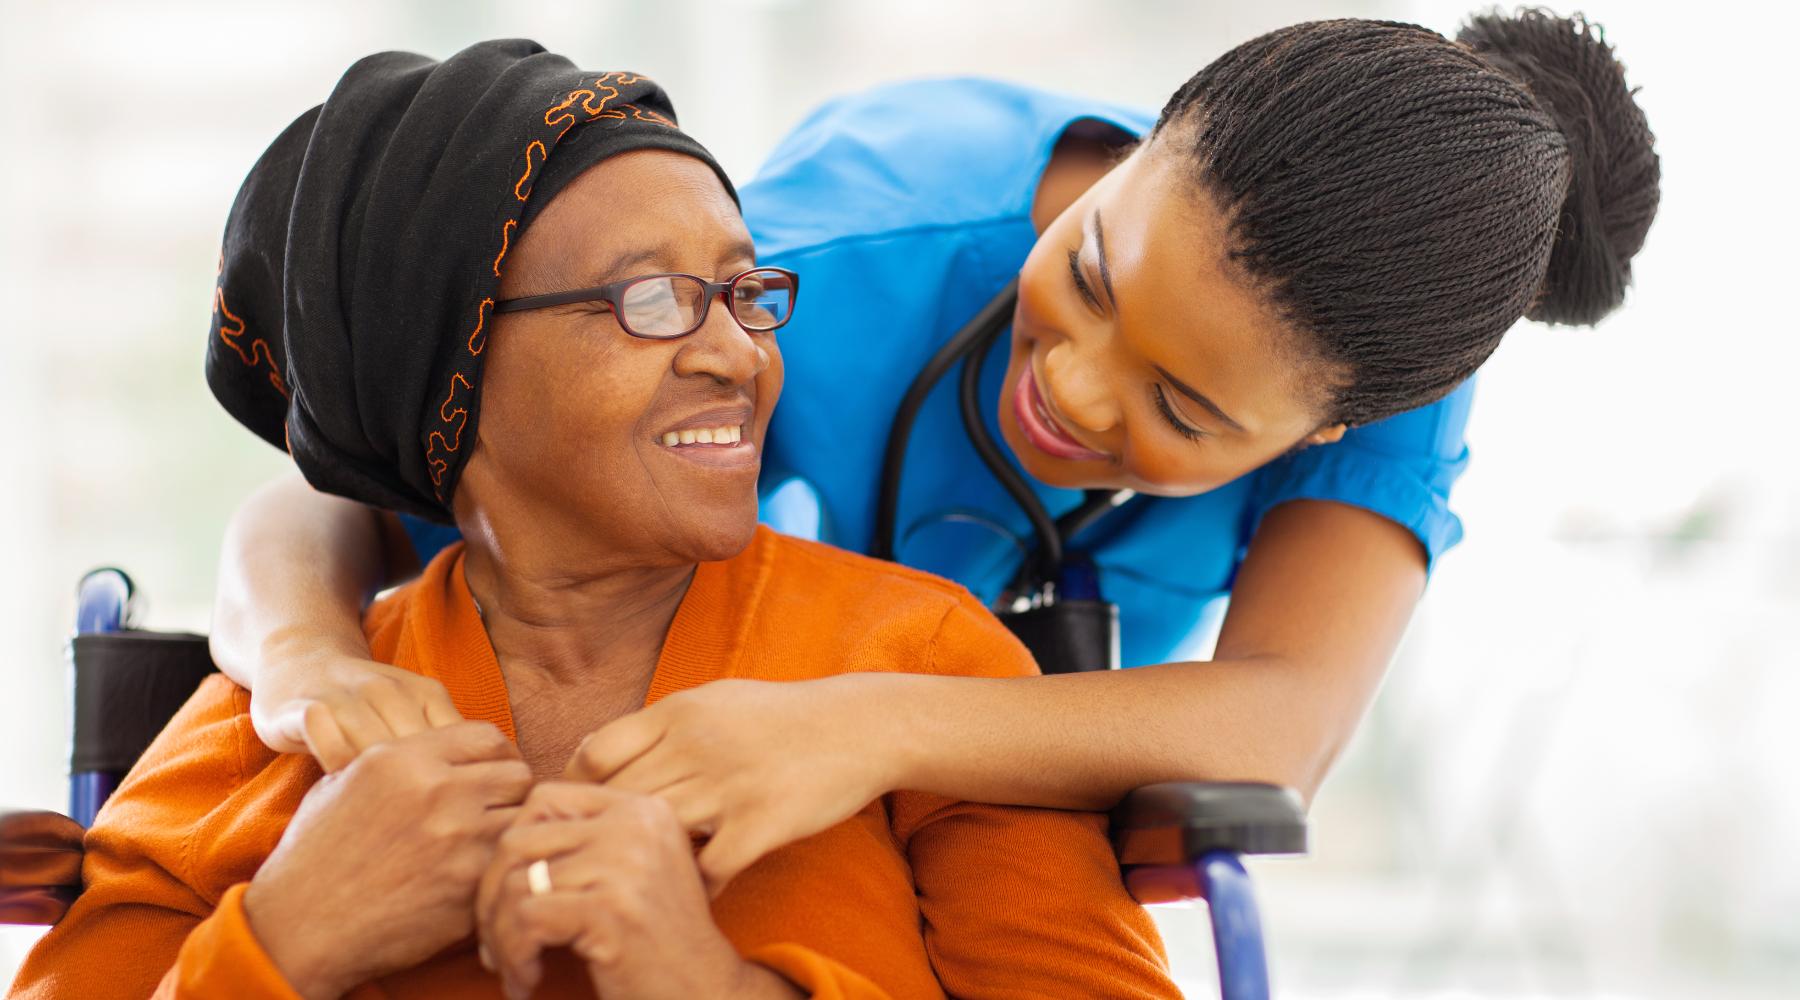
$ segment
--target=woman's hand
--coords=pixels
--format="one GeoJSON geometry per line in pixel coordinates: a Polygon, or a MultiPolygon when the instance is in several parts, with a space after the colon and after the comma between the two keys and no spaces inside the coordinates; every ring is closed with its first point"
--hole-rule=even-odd
{"type": "Polygon", "coordinates": [[[669,807],[659,800],[586,783],[548,782],[535,788],[501,843],[480,885],[476,903],[483,962],[500,975],[508,998],[528,997],[542,979],[541,953],[565,945],[587,963],[596,994],[614,1000],[684,1000],[691,997],[799,997],[791,985],[768,969],[743,961],[715,925],[694,863],[691,844],[669,807]],[[547,884],[533,888],[529,868],[538,861],[546,863],[547,884]]]}
{"type": "Polygon", "coordinates": [[[311,753],[328,774],[341,770],[373,745],[464,721],[440,681],[385,664],[341,654],[325,654],[289,659],[277,669],[264,669],[252,691],[251,716],[256,732],[265,744],[280,753],[311,753]]]}
{"type": "Polygon", "coordinates": [[[903,722],[873,709],[879,703],[869,686],[881,676],[851,674],[800,682],[718,681],[676,693],[641,711],[612,722],[584,739],[564,773],[568,779],[599,782],[613,790],[653,795],[668,803],[685,830],[708,839],[697,860],[709,894],[716,896],[730,880],[771,851],[839,823],[903,782],[901,741],[894,731],[903,722]]]}
{"type": "Polygon", "coordinates": [[[505,735],[489,723],[467,722],[398,739],[373,748],[340,773],[323,778],[310,790],[276,847],[251,882],[244,905],[258,942],[297,991],[310,998],[336,996],[371,978],[416,965],[471,932],[476,885],[491,860],[497,840],[518,813],[533,777],[505,735]]]}

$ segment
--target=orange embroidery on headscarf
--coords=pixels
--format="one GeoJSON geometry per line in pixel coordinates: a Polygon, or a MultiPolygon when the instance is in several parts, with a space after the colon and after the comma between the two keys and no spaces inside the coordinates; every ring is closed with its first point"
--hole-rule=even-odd
{"type": "Polygon", "coordinates": [[[245,365],[254,368],[265,363],[269,370],[267,376],[269,383],[285,398],[291,397],[266,341],[260,338],[252,340],[247,351],[239,339],[246,333],[244,321],[228,309],[225,302],[222,286],[215,286],[215,307],[220,316],[219,332],[221,340],[236,353],[245,365]]]}
{"type": "Polygon", "coordinates": [[[460,436],[466,423],[467,409],[462,405],[455,405],[459,387],[466,391],[472,391],[472,385],[460,372],[452,376],[450,391],[439,408],[439,419],[447,426],[454,424],[453,439],[447,438],[441,431],[435,431],[428,437],[427,464],[432,470],[434,485],[442,486],[442,477],[448,468],[448,458],[436,457],[440,447],[444,452],[453,453],[460,449],[460,436]]]}
{"type": "Polygon", "coordinates": [[[535,167],[541,165],[547,157],[547,149],[541,141],[533,140],[526,148],[525,158],[526,162],[525,170],[514,186],[514,195],[517,201],[523,202],[527,200],[529,193],[529,189],[526,185],[531,178],[535,167]],[[537,154],[537,160],[535,165],[531,155],[534,149],[537,154]]]}
{"type": "Polygon", "coordinates": [[[570,110],[578,101],[589,122],[604,118],[622,120],[628,117],[621,111],[607,106],[621,95],[619,87],[611,85],[629,86],[643,79],[638,74],[609,72],[598,77],[593,84],[594,89],[583,88],[570,91],[566,97],[546,110],[544,117],[547,126],[561,128],[552,142],[559,141],[573,127],[580,122],[577,115],[570,110]]]}
{"type": "Polygon", "coordinates": [[[674,122],[654,111],[647,112],[633,104],[626,104],[621,107],[630,109],[634,117],[640,120],[659,124],[669,128],[677,128],[674,122]]]}
{"type": "Polygon", "coordinates": [[[493,274],[497,277],[501,276],[500,266],[501,262],[509,250],[510,238],[510,232],[517,224],[516,220],[509,219],[502,226],[502,246],[493,263],[493,274]]]}
{"type": "MultiPolygon", "coordinates": [[[[624,120],[630,117],[674,128],[676,123],[653,111],[646,111],[631,103],[620,106],[632,112],[629,117],[624,110],[608,106],[620,96],[619,86],[630,86],[646,79],[640,75],[626,72],[608,72],[596,78],[591,89],[575,88],[543,112],[545,126],[559,129],[549,141],[533,140],[524,148],[525,169],[513,186],[514,199],[523,202],[529,198],[533,173],[547,161],[549,151],[574,125],[584,123],[572,109],[578,103],[588,122],[604,119],[624,120]],[[534,148],[539,156],[533,161],[534,148]]],[[[467,420],[467,406],[455,405],[459,389],[473,391],[470,381],[459,372],[452,375],[450,388],[437,414],[445,428],[431,433],[427,438],[426,459],[440,501],[446,500],[442,493],[443,479],[449,468],[449,456],[460,450],[461,434],[467,420]]],[[[478,358],[486,346],[485,322],[495,300],[485,297],[478,306],[477,323],[466,344],[472,358],[478,358]]],[[[501,226],[502,245],[491,266],[496,277],[501,276],[500,266],[510,247],[510,235],[518,220],[509,218],[501,226]]]]}
{"type": "Polygon", "coordinates": [[[471,356],[479,356],[485,348],[486,335],[484,331],[485,320],[489,309],[493,306],[494,302],[493,298],[484,298],[478,308],[478,322],[467,343],[471,356]]]}

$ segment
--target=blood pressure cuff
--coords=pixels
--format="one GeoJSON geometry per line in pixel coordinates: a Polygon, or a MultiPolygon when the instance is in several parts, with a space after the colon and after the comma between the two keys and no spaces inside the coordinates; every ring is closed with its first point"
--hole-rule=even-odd
{"type": "Polygon", "coordinates": [[[1072,599],[1022,611],[1000,610],[996,615],[1032,653],[1042,673],[1053,674],[1111,670],[1120,668],[1119,618],[1117,606],[1107,601],[1091,599],[1072,599]]]}
{"type": "Polygon", "coordinates": [[[70,646],[74,675],[74,730],[70,772],[127,772],[204,679],[215,671],[206,637],[192,634],[126,631],[77,635],[70,646]]]}

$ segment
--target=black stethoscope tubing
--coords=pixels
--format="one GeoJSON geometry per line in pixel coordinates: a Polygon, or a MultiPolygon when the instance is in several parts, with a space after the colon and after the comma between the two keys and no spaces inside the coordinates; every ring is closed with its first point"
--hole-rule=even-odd
{"type": "Polygon", "coordinates": [[[1010,589],[1017,591],[1055,580],[1062,566],[1067,541],[1131,497],[1131,491],[1088,490],[1081,505],[1054,519],[1020,472],[1009,462],[984,423],[978,390],[989,347],[1009,325],[1017,302],[1017,281],[1013,279],[929,359],[906,390],[892,422],[884,454],[871,552],[875,557],[894,560],[899,487],[907,449],[916,418],[930,392],[959,360],[965,363],[959,382],[959,410],[966,432],[980,459],[1028,518],[1038,541],[1037,549],[1025,559],[1010,589]]]}

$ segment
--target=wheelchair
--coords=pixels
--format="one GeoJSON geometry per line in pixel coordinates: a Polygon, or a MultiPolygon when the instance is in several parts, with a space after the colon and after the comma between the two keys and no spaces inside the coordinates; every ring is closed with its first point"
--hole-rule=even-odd
{"type": "MultiPolygon", "coordinates": [[[[214,666],[204,635],[147,631],[135,627],[136,593],[131,579],[119,569],[90,571],[79,583],[76,628],[68,649],[74,691],[69,816],[48,812],[0,812],[0,924],[54,925],[82,891],[83,834],[126,772],[214,666]]],[[[1111,836],[1125,885],[1143,905],[1204,899],[1211,916],[1222,1000],[1267,1000],[1270,994],[1260,919],[1251,883],[1241,861],[1242,855],[1305,854],[1308,831],[1300,798],[1291,790],[1258,783],[1176,782],[1139,787],[1111,811],[1111,836]]]]}

